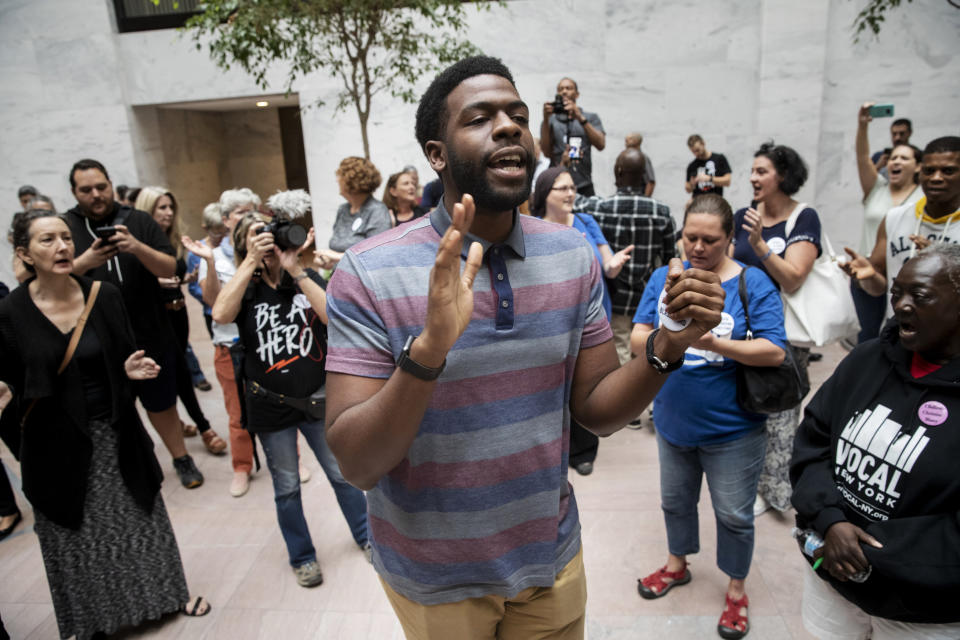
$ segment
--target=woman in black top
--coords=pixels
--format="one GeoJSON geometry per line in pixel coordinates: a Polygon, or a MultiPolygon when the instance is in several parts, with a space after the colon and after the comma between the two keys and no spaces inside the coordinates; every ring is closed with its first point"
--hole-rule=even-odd
{"type": "Polygon", "coordinates": [[[135,207],[150,214],[164,232],[176,252],[177,264],[175,275],[169,278],[158,278],[163,302],[177,339],[175,367],[177,394],[196,426],[184,425],[184,436],[195,436],[198,430],[208,451],[216,455],[224,453],[227,447],[226,443],[210,426],[198,402],[186,360],[186,351],[188,347],[189,323],[182,286],[197,278],[196,272],[187,274],[181,235],[177,201],[172,193],[161,187],[143,187],[138,195],[135,207]]]}
{"type": "MultiPolygon", "coordinates": [[[[325,381],[326,319],[325,282],[312,270],[304,270],[298,262],[303,247],[292,247],[282,250],[274,244],[274,234],[263,231],[264,219],[256,214],[247,214],[234,230],[233,239],[237,272],[221,289],[213,309],[213,320],[219,324],[236,322],[244,352],[243,373],[246,380],[246,428],[259,437],[273,481],[278,521],[298,583],[305,587],[318,586],[323,578],[302,508],[298,467],[297,434],[302,433],[326,473],[356,543],[366,551],[368,547],[366,501],[363,492],[346,482],[326,442],[323,418],[310,415],[308,407],[309,397],[323,387],[325,381]]],[[[278,196],[290,194],[277,194],[266,203],[274,211],[278,196]]],[[[313,241],[311,232],[303,246],[308,246],[313,241]]]]}
{"type": "Polygon", "coordinates": [[[389,210],[393,227],[423,216],[427,211],[417,204],[417,182],[415,173],[408,171],[403,171],[391,175],[388,179],[383,192],[382,202],[389,210]]]}
{"type": "Polygon", "coordinates": [[[24,492],[34,508],[35,524],[61,637],[87,638],[183,608],[194,616],[208,612],[210,606],[199,597],[187,602],[188,594],[176,541],[159,491],[162,474],[151,441],[138,417],[129,380],[144,380],[158,375],[156,362],[137,351],[119,290],[105,282],[101,286],[73,354],[61,374],[57,374],[95,281],[73,275],[73,240],[66,222],[51,212],[31,211],[19,221],[14,236],[15,251],[27,268],[37,274],[0,302],[0,386],[10,402],[0,417],[0,434],[20,460],[24,492]]]}

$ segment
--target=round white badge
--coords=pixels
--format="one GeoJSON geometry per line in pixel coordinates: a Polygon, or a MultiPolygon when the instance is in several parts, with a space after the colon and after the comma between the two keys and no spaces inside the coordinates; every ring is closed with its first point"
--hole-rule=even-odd
{"type": "Polygon", "coordinates": [[[723,311],[721,315],[721,320],[719,324],[711,330],[717,337],[726,337],[732,334],[735,324],[734,318],[729,314],[723,311]]]}
{"type": "Polygon", "coordinates": [[[660,324],[664,328],[670,331],[679,331],[685,328],[691,321],[689,318],[678,321],[667,315],[664,300],[666,293],[665,289],[661,291],[658,301],[657,306],[660,324]]]}
{"type": "Polygon", "coordinates": [[[780,237],[774,237],[767,240],[766,242],[769,248],[775,254],[779,255],[785,250],[786,246],[786,242],[784,238],[780,237]]]}
{"type": "Polygon", "coordinates": [[[361,227],[363,223],[362,219],[358,217],[353,222],[351,227],[353,232],[357,232],[361,227]]]}

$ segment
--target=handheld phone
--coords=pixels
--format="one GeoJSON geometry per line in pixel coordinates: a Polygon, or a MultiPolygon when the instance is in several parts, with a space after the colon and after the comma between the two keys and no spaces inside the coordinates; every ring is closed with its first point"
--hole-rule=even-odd
{"type": "Polygon", "coordinates": [[[117,230],[117,226],[101,226],[95,228],[94,232],[99,238],[105,242],[109,242],[114,235],[116,234],[117,230]]]}
{"type": "Polygon", "coordinates": [[[868,108],[868,114],[872,117],[876,118],[893,117],[894,113],[894,104],[876,104],[868,108]]]}

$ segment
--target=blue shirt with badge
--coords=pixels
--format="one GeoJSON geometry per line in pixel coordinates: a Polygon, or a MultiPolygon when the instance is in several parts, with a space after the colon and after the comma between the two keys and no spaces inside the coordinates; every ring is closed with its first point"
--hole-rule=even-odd
{"type": "MultiPolygon", "coordinates": [[[[691,347],[686,350],[683,366],[669,376],[654,401],[654,420],[658,432],[669,442],[677,446],[697,446],[734,440],[749,431],[763,426],[767,416],[743,411],[736,402],[736,362],[719,354],[691,347]]],[[[786,344],[781,299],[770,278],[759,269],[748,268],[746,272],[747,295],[754,338],[765,338],[783,349],[786,344]]],[[[712,331],[719,337],[743,340],[746,335],[743,309],[738,292],[739,274],[721,283],[726,293],[721,323],[712,331]]],[[[663,266],[653,272],[647,284],[633,322],[659,326],[657,303],[665,282],[668,266],[663,266]]]]}

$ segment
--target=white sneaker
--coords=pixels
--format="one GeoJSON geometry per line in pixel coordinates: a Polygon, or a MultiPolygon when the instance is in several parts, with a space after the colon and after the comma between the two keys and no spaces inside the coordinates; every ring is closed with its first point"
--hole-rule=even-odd
{"type": "Polygon", "coordinates": [[[765,512],[770,509],[771,505],[760,495],[758,494],[754,503],[753,509],[753,513],[756,518],[761,515],[765,512]]]}
{"type": "Polygon", "coordinates": [[[311,478],[311,471],[301,464],[299,466],[299,478],[301,483],[307,483],[311,478]]]}
{"type": "Polygon", "coordinates": [[[246,472],[234,472],[232,480],[229,489],[230,494],[234,497],[241,497],[249,490],[249,474],[246,472]]]}

